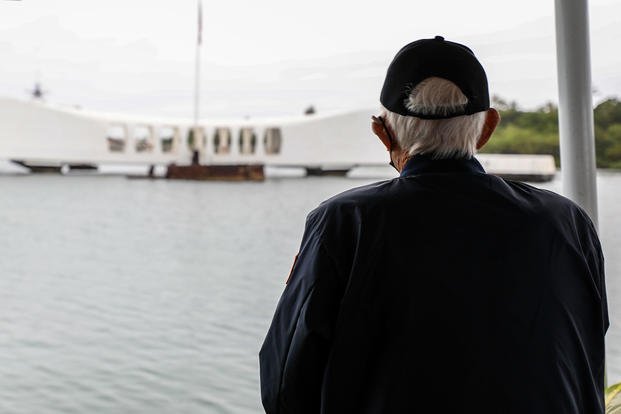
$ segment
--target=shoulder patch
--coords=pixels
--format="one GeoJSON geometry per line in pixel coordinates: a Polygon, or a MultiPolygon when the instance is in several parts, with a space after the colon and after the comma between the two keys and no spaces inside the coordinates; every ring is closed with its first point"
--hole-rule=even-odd
{"type": "Polygon", "coordinates": [[[288,284],[293,273],[294,268],[298,258],[299,253],[295,255],[293,261],[290,271],[286,279],[285,284],[288,284]]]}

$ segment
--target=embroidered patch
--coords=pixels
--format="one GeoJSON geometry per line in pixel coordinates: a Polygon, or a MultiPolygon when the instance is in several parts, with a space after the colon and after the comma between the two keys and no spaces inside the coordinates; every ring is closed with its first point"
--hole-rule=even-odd
{"type": "Polygon", "coordinates": [[[288,284],[293,273],[294,268],[298,258],[299,253],[295,255],[290,271],[285,282],[285,284],[288,284]]]}

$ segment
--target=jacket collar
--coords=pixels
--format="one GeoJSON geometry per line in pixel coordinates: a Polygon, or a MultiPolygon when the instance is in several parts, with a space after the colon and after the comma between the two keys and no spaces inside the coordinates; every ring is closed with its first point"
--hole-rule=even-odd
{"type": "Polygon", "coordinates": [[[433,159],[430,155],[424,154],[416,154],[407,161],[400,174],[401,177],[415,175],[434,173],[456,173],[485,174],[485,171],[479,162],[474,157],[468,158],[459,158],[433,159]]]}

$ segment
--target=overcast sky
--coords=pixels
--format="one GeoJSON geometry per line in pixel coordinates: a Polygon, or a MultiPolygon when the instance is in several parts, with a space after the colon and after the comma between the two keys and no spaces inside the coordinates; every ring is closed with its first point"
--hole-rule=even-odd
{"type": "MultiPolygon", "coordinates": [[[[488,72],[491,93],[516,102],[525,108],[532,108],[557,99],[555,39],[554,34],[554,2],[550,0],[391,1],[375,2],[324,0],[301,1],[289,0],[203,0],[202,115],[252,116],[298,114],[312,103],[320,112],[375,107],[387,65],[400,47],[413,40],[438,34],[471,46],[488,72]]],[[[47,101],[109,112],[170,116],[192,116],[194,63],[197,22],[197,0],[33,0],[11,1],[0,0],[0,96],[27,99],[27,90],[39,79],[49,93],[47,101]]],[[[590,4],[593,85],[595,103],[609,96],[621,97],[621,55],[618,44],[621,39],[621,0],[592,0],[590,4]]]]}

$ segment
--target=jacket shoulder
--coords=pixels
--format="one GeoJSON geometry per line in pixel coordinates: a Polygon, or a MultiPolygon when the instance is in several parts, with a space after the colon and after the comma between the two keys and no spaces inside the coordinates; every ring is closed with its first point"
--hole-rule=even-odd
{"type": "Polygon", "coordinates": [[[577,232],[578,233],[587,233],[597,238],[597,233],[594,223],[586,211],[576,203],[568,198],[555,192],[535,187],[526,183],[503,180],[513,193],[517,199],[522,199],[533,211],[538,217],[544,219],[545,222],[553,224],[557,229],[561,230],[566,234],[577,232]]]}
{"type": "Polygon", "coordinates": [[[386,180],[365,185],[353,188],[340,193],[333,196],[320,203],[317,207],[308,214],[306,222],[306,227],[315,229],[317,233],[322,233],[328,228],[342,228],[347,225],[352,226],[361,216],[361,212],[371,206],[385,201],[387,192],[392,188],[394,180],[386,180]]]}
{"type": "Polygon", "coordinates": [[[588,216],[584,210],[577,203],[562,195],[552,191],[536,187],[526,183],[508,180],[503,180],[504,182],[518,197],[527,199],[531,203],[543,207],[541,211],[546,211],[553,214],[559,210],[562,210],[569,213],[588,216]]]}
{"type": "Polygon", "coordinates": [[[387,180],[385,181],[380,181],[346,190],[327,199],[311,212],[311,214],[341,213],[345,210],[359,208],[379,202],[384,199],[391,188],[394,180],[387,180]]]}

